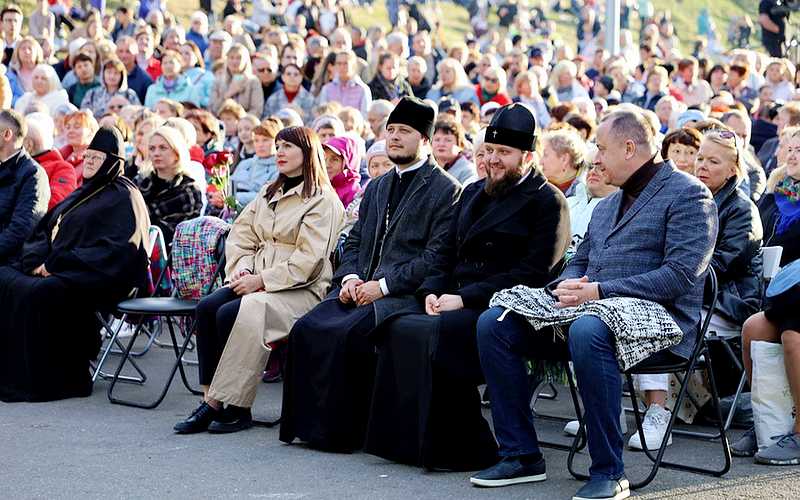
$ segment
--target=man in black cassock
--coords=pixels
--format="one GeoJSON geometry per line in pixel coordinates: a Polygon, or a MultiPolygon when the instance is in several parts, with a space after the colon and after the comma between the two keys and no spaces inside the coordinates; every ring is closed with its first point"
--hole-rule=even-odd
{"type": "Polygon", "coordinates": [[[540,288],[552,280],[570,241],[570,225],[566,200],[559,190],[550,184],[534,163],[535,117],[527,106],[517,103],[502,107],[496,112],[486,133],[487,177],[466,187],[455,209],[444,259],[432,269],[416,293],[423,313],[402,316],[386,326],[388,332],[380,348],[374,393],[365,448],[367,452],[392,460],[433,469],[477,470],[497,462],[497,446],[488,424],[482,415],[477,387],[483,380],[476,344],[476,323],[495,292],[521,284],[540,288]]]}
{"type": "Polygon", "coordinates": [[[455,204],[460,193],[459,183],[439,167],[428,153],[435,120],[435,110],[421,99],[404,97],[389,116],[387,123],[387,154],[397,167],[367,186],[359,211],[359,217],[344,246],[342,261],[333,278],[334,289],[324,301],[297,322],[290,333],[281,425],[280,440],[290,443],[296,438],[318,448],[337,451],[351,451],[362,448],[374,376],[375,348],[370,336],[386,320],[416,305],[414,294],[432,267],[442,256],[455,204]]]}

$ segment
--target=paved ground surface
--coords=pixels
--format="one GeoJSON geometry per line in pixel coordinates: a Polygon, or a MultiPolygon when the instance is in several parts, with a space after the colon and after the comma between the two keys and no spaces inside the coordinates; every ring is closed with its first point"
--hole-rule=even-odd
{"type": "MultiPolygon", "coordinates": [[[[277,429],[256,428],[235,435],[217,436],[213,435],[175,436],[171,426],[199,403],[176,381],[163,404],[155,410],[140,410],[110,404],[106,398],[107,382],[98,382],[91,398],[39,404],[0,404],[0,498],[171,498],[366,499],[486,499],[569,498],[581,485],[566,472],[566,452],[545,449],[549,480],[536,485],[521,485],[494,491],[470,487],[467,473],[427,473],[416,468],[394,464],[363,453],[349,455],[329,454],[279,442],[277,429]]],[[[733,469],[723,480],[662,469],[652,485],[636,493],[643,498],[749,498],[800,499],[800,469],[757,466],[747,459],[734,459],[733,469]]],[[[153,396],[166,373],[171,351],[155,348],[142,361],[151,378],[144,387],[123,386],[119,394],[143,400],[153,396]]],[[[675,437],[667,456],[706,465],[720,463],[720,445],[675,437]]],[[[260,419],[278,418],[281,384],[263,385],[254,411],[260,419]]],[[[625,453],[629,477],[641,477],[647,464],[642,453],[625,453]]],[[[542,420],[538,426],[543,439],[562,440],[560,423],[542,420]]],[[[542,404],[542,410],[565,413],[568,407],[564,401],[542,404]]],[[[196,381],[196,370],[190,369],[190,381],[196,381]]],[[[577,459],[585,468],[586,456],[577,459]]]]}

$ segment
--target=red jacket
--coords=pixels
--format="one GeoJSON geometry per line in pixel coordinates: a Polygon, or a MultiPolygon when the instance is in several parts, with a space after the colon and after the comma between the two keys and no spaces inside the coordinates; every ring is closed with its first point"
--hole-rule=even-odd
{"type": "Polygon", "coordinates": [[[63,160],[70,164],[74,167],[76,183],[79,188],[82,184],[83,180],[83,153],[77,154],[71,145],[68,144],[59,150],[59,152],[63,160]]]}
{"type": "Polygon", "coordinates": [[[76,175],[75,168],[69,163],[64,160],[58,150],[53,149],[32,158],[39,163],[46,172],[49,180],[51,195],[48,206],[48,211],[59,203],[77,188],[76,175]]]}
{"type": "Polygon", "coordinates": [[[512,102],[510,98],[507,94],[503,93],[498,93],[491,99],[487,101],[483,100],[483,96],[482,89],[480,84],[475,84],[475,90],[476,94],[481,106],[482,106],[488,102],[497,102],[501,107],[512,102]]]}

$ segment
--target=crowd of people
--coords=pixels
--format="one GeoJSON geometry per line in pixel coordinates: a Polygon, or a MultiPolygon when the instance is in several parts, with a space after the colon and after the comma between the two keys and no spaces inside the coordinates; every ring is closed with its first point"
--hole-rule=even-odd
{"type": "MultiPolygon", "coordinates": [[[[800,258],[800,94],[797,69],[773,43],[766,51],[698,42],[685,54],[669,14],[639,1],[640,30],[631,31],[632,2],[624,2],[619,54],[606,52],[602,2],[466,2],[473,30],[462,42],[444,44],[435,11],[412,2],[387,1],[392,28],[354,26],[347,0],[254,1],[249,11],[240,0],[229,0],[221,16],[198,9],[185,26],[158,1],[108,11],[71,9],[61,1],[38,1],[34,13],[8,3],[0,12],[3,65],[0,81],[0,298],[12,313],[0,318],[0,401],[44,401],[91,394],[90,364],[102,344],[95,311],[108,312],[133,289],[147,289],[150,227],[158,227],[168,250],[182,222],[219,217],[232,224],[225,240],[225,285],[198,302],[196,336],[203,403],[174,428],[179,434],[237,432],[253,426],[251,409],[266,366],[278,357],[277,343],[287,342],[280,440],[336,451],[364,451],[387,459],[439,470],[479,470],[470,481],[485,488],[546,479],[530,406],[530,359],[571,359],[584,407],[592,476],[574,498],[624,498],[630,491],[624,474],[620,368],[685,360],[692,354],[700,315],[712,314],[711,331],[741,336],[744,367],[751,378],[751,341],[782,342],[793,399],[800,402],[800,324],[795,311],[800,284],[773,300],[765,300],[762,247],[782,247],[781,266],[800,258]],[[601,314],[577,314],[559,337],[550,326],[534,330],[532,316],[552,318],[560,310],[584,311],[598,301],[631,312],[634,330],[646,332],[645,318],[660,317],[662,330],[620,339],[620,327],[601,314]],[[554,37],[554,15],[577,20],[577,47],[554,37]],[[720,280],[714,311],[704,282],[710,268],[720,280]],[[494,431],[481,413],[481,384],[487,384],[494,431]],[[489,12],[498,16],[498,29],[488,29],[489,12]]],[[[631,450],[661,446],[673,408],[667,374],[636,377],[648,406],[642,430],[627,441],[631,450]]],[[[800,418],[791,431],[760,452],[751,428],[733,446],[733,453],[767,464],[800,464],[800,418]]],[[[772,43],[782,17],[763,6],[760,24],[772,43]]]]}

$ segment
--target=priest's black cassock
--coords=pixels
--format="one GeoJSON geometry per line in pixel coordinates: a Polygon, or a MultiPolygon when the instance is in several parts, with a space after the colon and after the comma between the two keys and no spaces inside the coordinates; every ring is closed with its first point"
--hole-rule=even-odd
{"type": "Polygon", "coordinates": [[[296,438],[318,448],[337,451],[351,451],[362,448],[374,373],[375,347],[370,337],[387,319],[417,305],[413,295],[436,260],[440,258],[448,234],[453,207],[461,190],[456,180],[447,174],[429,157],[399,173],[395,169],[368,184],[359,211],[359,218],[345,244],[341,263],[334,276],[335,288],[323,302],[296,323],[290,334],[280,436],[281,441],[291,442],[296,438]],[[390,295],[364,306],[345,305],[338,300],[342,279],[354,274],[365,281],[384,279],[390,295]]]}
{"type": "Polygon", "coordinates": [[[537,171],[531,171],[523,181],[500,198],[492,198],[484,190],[485,179],[466,187],[457,206],[449,239],[448,258],[427,277],[416,294],[422,310],[426,295],[455,294],[462,298],[464,308],[439,315],[413,314],[398,318],[386,326],[387,332],[379,349],[379,357],[365,448],[367,452],[392,460],[433,469],[476,470],[497,463],[497,447],[488,424],[482,415],[477,387],[482,381],[476,341],[476,322],[495,292],[521,284],[534,287],[546,285],[553,277],[569,242],[569,216],[565,198],[537,171]]]}
{"type": "Polygon", "coordinates": [[[88,396],[93,388],[88,365],[97,355],[101,341],[95,311],[110,310],[136,286],[142,284],[148,264],[145,246],[149,221],[147,209],[137,188],[123,176],[122,139],[118,131],[103,127],[98,131],[89,148],[104,152],[108,155],[98,172],[44,217],[24,247],[21,259],[9,266],[0,268],[0,302],[4,307],[4,314],[0,316],[0,400],[8,402],[21,401],[41,401],[88,396]],[[44,263],[50,277],[32,276],[33,271],[44,263]]]}

